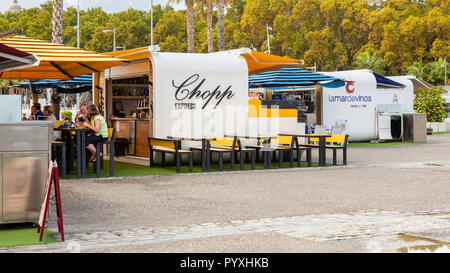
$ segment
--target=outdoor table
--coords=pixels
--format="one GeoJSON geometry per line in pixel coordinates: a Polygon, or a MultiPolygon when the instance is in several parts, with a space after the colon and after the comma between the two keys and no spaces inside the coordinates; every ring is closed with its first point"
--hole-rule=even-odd
{"type": "Polygon", "coordinates": [[[202,143],[202,170],[203,172],[208,171],[210,171],[211,167],[210,150],[210,142],[216,140],[216,138],[205,137],[199,138],[195,138],[177,137],[173,137],[169,136],[168,139],[180,141],[201,141],[202,143]]]}
{"type": "Polygon", "coordinates": [[[319,166],[326,166],[326,138],[328,138],[332,136],[331,134],[298,134],[300,135],[292,134],[279,134],[282,136],[289,136],[296,137],[309,138],[307,139],[314,138],[318,138],[319,140],[319,166]]]}
{"type": "Polygon", "coordinates": [[[270,149],[271,141],[271,139],[276,136],[266,136],[268,135],[262,136],[238,136],[226,135],[225,137],[237,139],[245,139],[250,140],[254,139],[259,140],[263,140],[263,144],[262,142],[264,148],[262,149],[264,166],[265,169],[270,169],[271,167],[271,161],[269,153],[270,149]]]}
{"type": "Polygon", "coordinates": [[[92,130],[85,128],[56,128],[57,131],[61,131],[65,136],[61,139],[66,142],[68,147],[68,158],[67,162],[69,171],[73,170],[73,148],[71,135],[73,131],[76,133],[77,145],[77,178],[86,177],[86,133],[92,130]]]}

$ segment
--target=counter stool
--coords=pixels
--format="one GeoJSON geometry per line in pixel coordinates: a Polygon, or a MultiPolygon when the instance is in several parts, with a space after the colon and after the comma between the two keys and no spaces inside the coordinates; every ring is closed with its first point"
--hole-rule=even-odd
{"type": "Polygon", "coordinates": [[[115,153],[114,149],[115,137],[116,129],[110,128],[108,128],[108,130],[109,140],[105,141],[101,141],[96,143],[96,161],[94,164],[94,173],[95,171],[97,177],[101,177],[101,169],[103,169],[103,161],[104,153],[103,149],[104,145],[109,145],[110,149],[110,176],[113,177],[114,175],[114,153],[115,153]]]}
{"type": "Polygon", "coordinates": [[[52,141],[51,146],[52,144],[52,160],[56,158],[59,159],[58,162],[60,164],[57,164],[61,167],[62,175],[63,178],[66,178],[67,174],[67,170],[66,169],[67,165],[66,162],[67,154],[67,150],[66,143],[61,141],[52,141]],[[61,152],[60,157],[58,153],[54,153],[54,150],[57,150],[59,147],[61,150],[61,152]]]}

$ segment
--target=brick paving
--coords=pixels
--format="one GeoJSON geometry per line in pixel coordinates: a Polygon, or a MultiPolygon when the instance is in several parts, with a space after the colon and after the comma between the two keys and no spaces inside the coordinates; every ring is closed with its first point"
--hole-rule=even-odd
{"type": "Polygon", "coordinates": [[[181,240],[205,238],[232,235],[242,235],[261,232],[272,232],[288,236],[322,242],[323,241],[357,239],[384,236],[393,236],[405,233],[420,233],[447,229],[450,225],[450,209],[413,212],[379,211],[367,211],[354,214],[334,214],[314,215],[251,220],[240,220],[225,222],[197,224],[156,228],[135,228],[127,230],[87,233],[78,233],[66,234],[66,242],[47,245],[6,248],[0,249],[0,253],[53,252],[79,252],[97,248],[115,247],[131,245],[138,245],[181,240]]]}

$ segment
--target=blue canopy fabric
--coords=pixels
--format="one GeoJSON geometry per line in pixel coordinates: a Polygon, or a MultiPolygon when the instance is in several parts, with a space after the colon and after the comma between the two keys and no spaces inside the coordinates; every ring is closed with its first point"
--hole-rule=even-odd
{"type": "MultiPolygon", "coordinates": [[[[73,87],[74,86],[87,86],[92,87],[92,78],[93,80],[92,74],[87,74],[89,75],[85,75],[77,77],[76,78],[75,76],[73,80],[41,80],[32,82],[33,87],[37,89],[55,88],[59,86],[73,87]]],[[[23,82],[14,86],[14,87],[23,88],[29,88],[29,81],[25,82],[23,82]]]]}
{"type": "Polygon", "coordinates": [[[376,73],[373,73],[374,77],[375,76],[377,83],[377,88],[403,88],[407,86],[389,79],[382,76],[376,73]]]}
{"type": "Polygon", "coordinates": [[[249,88],[256,88],[260,87],[268,89],[281,89],[289,87],[301,86],[320,85],[330,88],[336,88],[340,87],[345,86],[346,82],[344,80],[336,78],[319,73],[297,68],[283,68],[283,69],[267,72],[249,76],[249,88]]]}
{"type": "Polygon", "coordinates": [[[60,94],[78,94],[86,92],[92,91],[92,86],[85,86],[70,88],[65,88],[58,86],[56,88],[57,93],[60,94]]]}

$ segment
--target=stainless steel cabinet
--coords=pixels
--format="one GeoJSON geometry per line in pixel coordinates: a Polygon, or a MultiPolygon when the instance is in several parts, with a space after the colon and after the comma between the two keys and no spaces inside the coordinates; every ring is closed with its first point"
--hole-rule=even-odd
{"type": "Polygon", "coordinates": [[[50,134],[52,131],[52,123],[35,121],[33,122],[5,123],[0,123],[0,223],[37,222],[43,198],[45,184],[47,178],[50,159],[50,134]]]}
{"type": "Polygon", "coordinates": [[[42,202],[42,198],[44,193],[44,185],[43,181],[46,181],[49,159],[47,154],[24,155],[3,155],[3,222],[32,222],[38,219],[42,202]]]}
{"type": "Polygon", "coordinates": [[[3,221],[3,178],[2,169],[3,161],[3,157],[4,156],[0,155],[0,223],[4,222],[3,221]]]}

